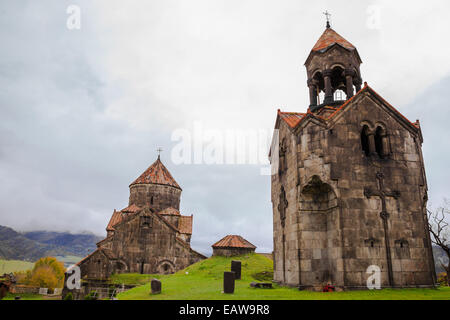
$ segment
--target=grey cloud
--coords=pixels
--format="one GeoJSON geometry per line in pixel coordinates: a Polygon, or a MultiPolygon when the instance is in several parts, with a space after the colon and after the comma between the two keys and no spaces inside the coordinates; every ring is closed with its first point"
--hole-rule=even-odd
{"type": "MultiPolygon", "coordinates": [[[[444,95],[450,82],[448,78],[423,83],[429,89],[422,95],[407,87],[410,82],[416,87],[418,79],[429,79],[428,74],[416,74],[412,77],[387,77],[393,64],[399,63],[399,73],[406,69],[400,54],[407,49],[403,39],[399,48],[394,47],[395,39],[387,30],[403,35],[409,28],[386,15],[384,20],[386,31],[365,29],[366,4],[355,0],[345,6],[335,1],[317,3],[293,1],[276,2],[262,1],[191,1],[183,3],[174,1],[103,1],[77,1],[82,10],[82,30],[70,31],[65,28],[66,7],[74,1],[5,1],[0,4],[0,37],[2,41],[0,62],[0,223],[23,230],[43,229],[81,231],[86,230],[102,235],[113,209],[123,209],[128,203],[128,185],[156,159],[156,146],[164,146],[163,160],[183,189],[181,206],[184,214],[194,214],[193,248],[209,254],[211,244],[227,234],[240,234],[264,251],[272,249],[272,209],[270,199],[270,177],[259,175],[259,166],[175,165],[170,161],[170,151],[174,144],[170,139],[173,130],[200,121],[211,127],[231,128],[273,128],[277,107],[289,111],[306,111],[307,99],[306,75],[301,65],[325,26],[321,14],[325,6],[332,12],[335,29],[357,46],[364,61],[363,78],[412,120],[421,119],[425,137],[424,150],[432,202],[439,202],[441,197],[448,194],[447,142],[448,129],[444,95]],[[379,49],[384,40],[390,50],[379,49]]],[[[426,48],[404,58],[417,64],[430,55],[430,51],[426,48]]],[[[426,19],[420,29],[433,30],[433,24],[426,19]]],[[[448,74],[448,67],[444,62],[436,74],[448,74]]]]}

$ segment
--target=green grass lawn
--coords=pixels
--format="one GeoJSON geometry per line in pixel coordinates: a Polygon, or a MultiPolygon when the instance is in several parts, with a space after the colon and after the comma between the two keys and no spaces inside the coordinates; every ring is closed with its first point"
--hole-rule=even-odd
{"type": "Polygon", "coordinates": [[[450,288],[428,289],[389,289],[370,291],[355,291],[328,293],[303,291],[293,288],[282,287],[275,285],[273,289],[256,289],[249,286],[251,281],[270,281],[272,270],[272,260],[258,254],[251,254],[243,256],[230,258],[222,257],[212,257],[190,266],[183,270],[172,275],[160,275],[156,276],[148,275],[123,274],[114,279],[120,284],[120,278],[127,279],[132,282],[140,277],[145,282],[157,276],[162,282],[162,293],[157,295],[150,295],[150,282],[117,295],[120,300],[201,300],[225,300],[229,299],[244,300],[431,300],[435,299],[442,300],[450,300],[450,288]],[[242,260],[242,280],[237,280],[234,294],[221,294],[223,287],[223,272],[230,270],[231,260],[242,260]]]}
{"type": "Polygon", "coordinates": [[[38,294],[15,294],[9,293],[2,299],[5,300],[15,300],[16,295],[21,297],[21,300],[43,300],[43,296],[38,294]]]}
{"type": "Polygon", "coordinates": [[[113,284],[137,285],[141,285],[145,284],[149,282],[154,278],[159,279],[163,276],[161,275],[140,274],[134,273],[125,273],[121,274],[112,275],[109,281],[113,284]]]}
{"type": "Polygon", "coordinates": [[[34,263],[25,261],[15,260],[0,260],[0,275],[3,275],[4,273],[8,273],[20,271],[30,270],[34,267],[34,263]]]}

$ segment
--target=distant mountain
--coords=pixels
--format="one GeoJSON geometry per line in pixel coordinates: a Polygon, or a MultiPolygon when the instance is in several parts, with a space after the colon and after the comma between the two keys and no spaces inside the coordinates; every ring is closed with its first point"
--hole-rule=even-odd
{"type": "Polygon", "coordinates": [[[96,250],[96,243],[103,238],[92,234],[73,234],[65,232],[59,232],[37,231],[20,233],[8,227],[0,226],[0,259],[16,260],[35,261],[44,256],[78,256],[83,257],[96,250]]]}

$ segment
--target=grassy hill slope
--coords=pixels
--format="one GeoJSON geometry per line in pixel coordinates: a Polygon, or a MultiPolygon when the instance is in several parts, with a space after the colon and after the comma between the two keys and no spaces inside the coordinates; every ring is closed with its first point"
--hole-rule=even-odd
{"type": "MultiPolygon", "coordinates": [[[[358,291],[331,293],[300,291],[294,288],[287,288],[274,285],[274,289],[256,289],[249,286],[250,282],[259,280],[270,281],[272,270],[272,260],[258,254],[251,254],[232,258],[220,257],[212,257],[192,265],[185,269],[172,275],[160,275],[156,276],[162,281],[162,293],[157,295],[150,295],[150,282],[117,295],[120,300],[149,300],[153,299],[164,300],[224,300],[228,299],[245,300],[373,300],[426,300],[431,299],[450,300],[450,288],[430,289],[411,289],[393,290],[389,289],[373,291],[358,291]],[[242,264],[242,280],[237,280],[234,294],[221,294],[223,287],[223,271],[230,271],[231,260],[240,260],[242,264]]],[[[124,274],[115,276],[114,281],[120,284],[120,280],[141,279],[143,275],[124,274]]],[[[146,276],[147,280],[151,278],[146,276]]]]}
{"type": "Polygon", "coordinates": [[[9,273],[13,272],[30,270],[34,267],[34,263],[25,261],[11,260],[0,260],[0,275],[2,275],[5,273],[9,273]]]}

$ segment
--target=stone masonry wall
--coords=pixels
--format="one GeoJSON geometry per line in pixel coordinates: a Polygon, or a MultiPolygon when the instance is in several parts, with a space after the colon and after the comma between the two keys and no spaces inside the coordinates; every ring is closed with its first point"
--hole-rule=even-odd
{"type": "Polygon", "coordinates": [[[135,204],[140,207],[148,206],[152,208],[158,212],[165,209],[165,208],[172,207],[179,210],[180,204],[181,190],[171,186],[152,184],[136,184],[130,186],[130,190],[129,205],[135,204]]]}
{"type": "Polygon", "coordinates": [[[103,279],[108,277],[113,273],[142,273],[146,274],[159,273],[173,273],[203,259],[203,256],[190,249],[189,244],[183,244],[176,239],[176,232],[159,219],[156,215],[147,210],[143,210],[137,215],[131,217],[118,225],[114,226],[116,230],[114,236],[102,243],[102,247],[114,253],[115,259],[109,259],[100,251],[93,254],[86,262],[81,265],[82,275],[87,278],[103,279]]]}
{"type": "Polygon", "coordinates": [[[430,244],[426,229],[426,221],[424,209],[427,188],[418,133],[413,131],[369,93],[359,96],[327,126],[313,121],[293,133],[282,120],[280,126],[280,141],[285,138],[296,142],[294,149],[290,143],[287,154],[287,169],[284,175],[272,175],[272,193],[274,233],[274,280],[284,284],[308,287],[318,289],[324,284],[331,283],[341,288],[366,288],[367,267],[375,265],[381,268],[382,285],[400,287],[433,285],[434,271],[430,254],[430,244]],[[376,155],[366,156],[361,147],[361,128],[367,123],[374,127],[382,124],[388,135],[389,154],[384,160],[376,155]],[[387,194],[398,192],[399,196],[385,196],[386,210],[389,215],[387,222],[388,250],[386,246],[386,240],[383,220],[380,215],[383,210],[381,197],[375,195],[369,196],[365,190],[380,191],[379,172],[382,176],[382,187],[387,194]],[[287,202],[285,227],[281,227],[280,214],[278,209],[281,185],[285,187],[287,202]],[[387,250],[391,253],[393,282],[389,281],[387,250]]]}

